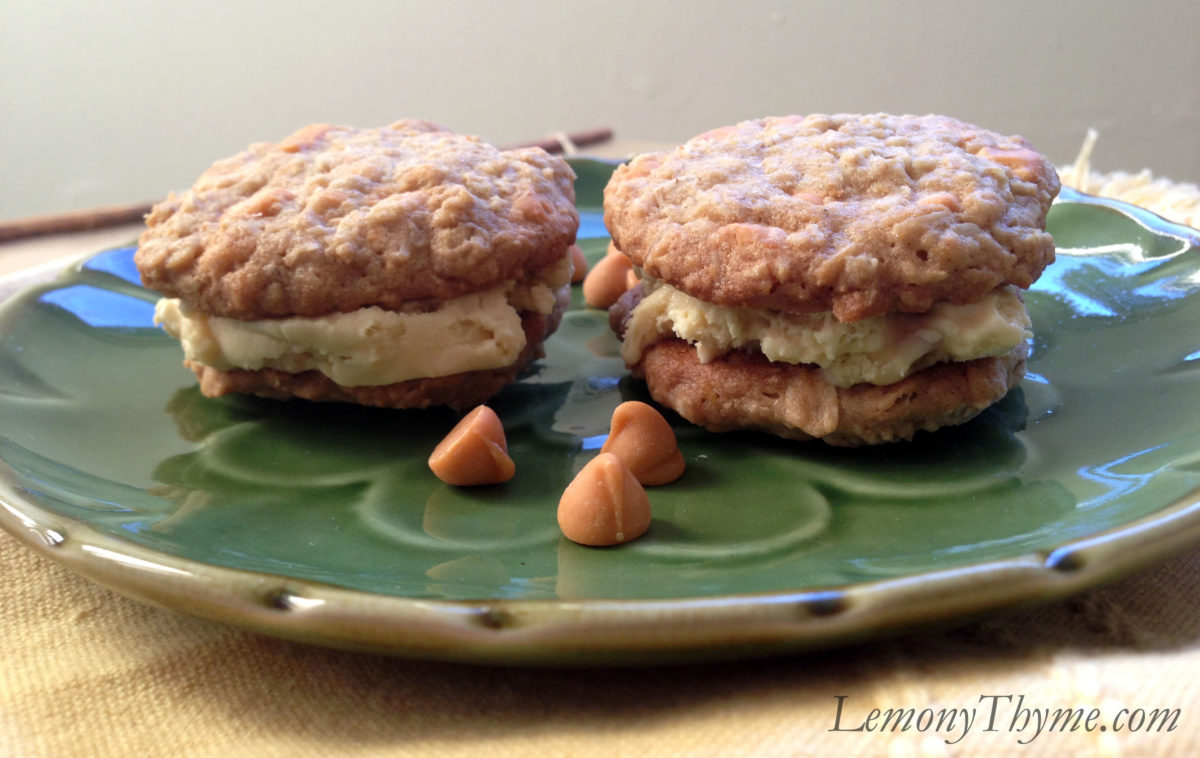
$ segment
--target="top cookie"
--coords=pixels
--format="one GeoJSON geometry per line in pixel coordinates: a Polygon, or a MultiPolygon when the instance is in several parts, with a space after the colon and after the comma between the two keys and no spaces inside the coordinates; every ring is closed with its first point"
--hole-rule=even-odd
{"type": "Polygon", "coordinates": [[[616,245],[648,274],[702,300],[721,305],[804,313],[829,310],[846,323],[890,312],[924,312],[936,301],[971,302],[1004,283],[1027,288],[1054,258],[1053,240],[1044,230],[1046,212],[1060,185],[1054,167],[1022,138],[1004,136],[943,116],[895,116],[879,114],[794,116],[750,121],[704,133],[672,151],[642,154],[616,170],[604,193],[605,221],[616,245]]]}
{"type": "Polygon", "coordinates": [[[449,299],[482,290],[558,261],[575,238],[579,217],[574,207],[573,172],[565,161],[538,148],[505,151],[424,121],[405,120],[381,129],[358,129],[320,124],[303,128],[281,142],[255,144],[237,156],[215,163],[184,195],[171,195],[152,209],[135,258],[145,285],[168,296],[177,297],[210,314],[242,319],[321,315],[375,305],[391,310],[411,301],[449,299]]]}

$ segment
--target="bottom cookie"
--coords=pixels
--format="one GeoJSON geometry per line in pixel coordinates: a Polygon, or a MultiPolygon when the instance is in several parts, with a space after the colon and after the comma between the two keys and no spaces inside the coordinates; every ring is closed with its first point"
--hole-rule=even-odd
{"type": "Polygon", "coordinates": [[[934,365],[887,386],[861,384],[842,389],[825,382],[819,367],[772,362],[759,354],[734,351],[708,363],[700,363],[694,347],[681,339],[666,339],[647,348],[632,373],[645,381],[653,399],[709,431],[758,430],[793,439],[819,438],[832,445],[855,446],[911,439],[916,432],[964,423],[1005,396],[1024,376],[1028,347],[1024,344],[1003,356],[934,365]]]}

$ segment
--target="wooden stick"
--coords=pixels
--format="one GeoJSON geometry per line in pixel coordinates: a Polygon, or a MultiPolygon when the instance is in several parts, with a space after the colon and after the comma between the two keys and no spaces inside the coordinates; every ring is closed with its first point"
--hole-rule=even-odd
{"type": "Polygon", "coordinates": [[[608,128],[598,128],[585,131],[546,138],[539,140],[504,147],[503,149],[514,149],[528,147],[539,147],[551,153],[560,153],[566,151],[567,143],[575,147],[605,142],[613,138],[613,131],[608,128]]]}
{"type": "MultiPolygon", "coordinates": [[[[140,222],[151,211],[152,203],[135,203],[54,214],[37,216],[0,222],[0,243],[20,239],[51,234],[90,231],[128,223],[140,222]]],[[[512,145],[504,148],[540,147],[548,152],[559,153],[566,151],[567,145],[582,146],[600,143],[613,139],[613,130],[606,128],[597,128],[589,130],[512,145]]]]}
{"type": "Polygon", "coordinates": [[[0,221],[0,242],[50,234],[89,231],[129,223],[140,222],[151,209],[151,203],[137,203],[56,214],[45,215],[7,221],[0,221]]]}

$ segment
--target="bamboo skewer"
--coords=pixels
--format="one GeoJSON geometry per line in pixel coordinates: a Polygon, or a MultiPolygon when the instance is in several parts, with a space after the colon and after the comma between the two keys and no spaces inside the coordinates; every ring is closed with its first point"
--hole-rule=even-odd
{"type": "MultiPolygon", "coordinates": [[[[0,222],[0,242],[4,242],[49,234],[90,231],[128,223],[140,222],[150,211],[153,204],[146,202],[95,208],[56,214],[42,215],[0,222]]],[[[509,146],[503,149],[513,149],[527,147],[540,147],[550,153],[573,152],[575,147],[601,143],[612,139],[614,133],[608,128],[598,128],[569,134],[563,134],[509,146]]]]}

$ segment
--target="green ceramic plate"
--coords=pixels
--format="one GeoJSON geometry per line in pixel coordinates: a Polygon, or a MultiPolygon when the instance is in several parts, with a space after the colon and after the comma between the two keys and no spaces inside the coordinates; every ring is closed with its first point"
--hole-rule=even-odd
{"type": "MultiPolygon", "coordinates": [[[[548,357],[491,403],[504,421],[518,475],[508,485],[459,490],[440,483],[426,470],[426,455],[456,419],[445,411],[393,411],[200,395],[175,343],[151,325],[153,295],[137,286],[130,247],[105,251],[10,300],[0,316],[0,523],[43,553],[134,598],[271,634],[325,644],[444,659],[520,663],[636,662],[729,657],[832,645],[1073,593],[1164,557],[1200,540],[1200,258],[1196,233],[1129,207],[1066,193],[1049,217],[1061,254],[1027,298],[1037,334],[1026,382],[997,406],[966,426],[871,450],[842,450],[748,434],[713,435],[675,421],[689,470],[676,484],[650,491],[655,520],[647,536],[621,548],[589,549],[561,539],[554,516],[559,493],[603,441],[611,411],[621,400],[646,396],[623,369],[603,314],[576,306],[548,345],[548,357]]],[[[607,244],[597,205],[610,165],[577,161],[585,249],[595,260],[607,244]]]]}

